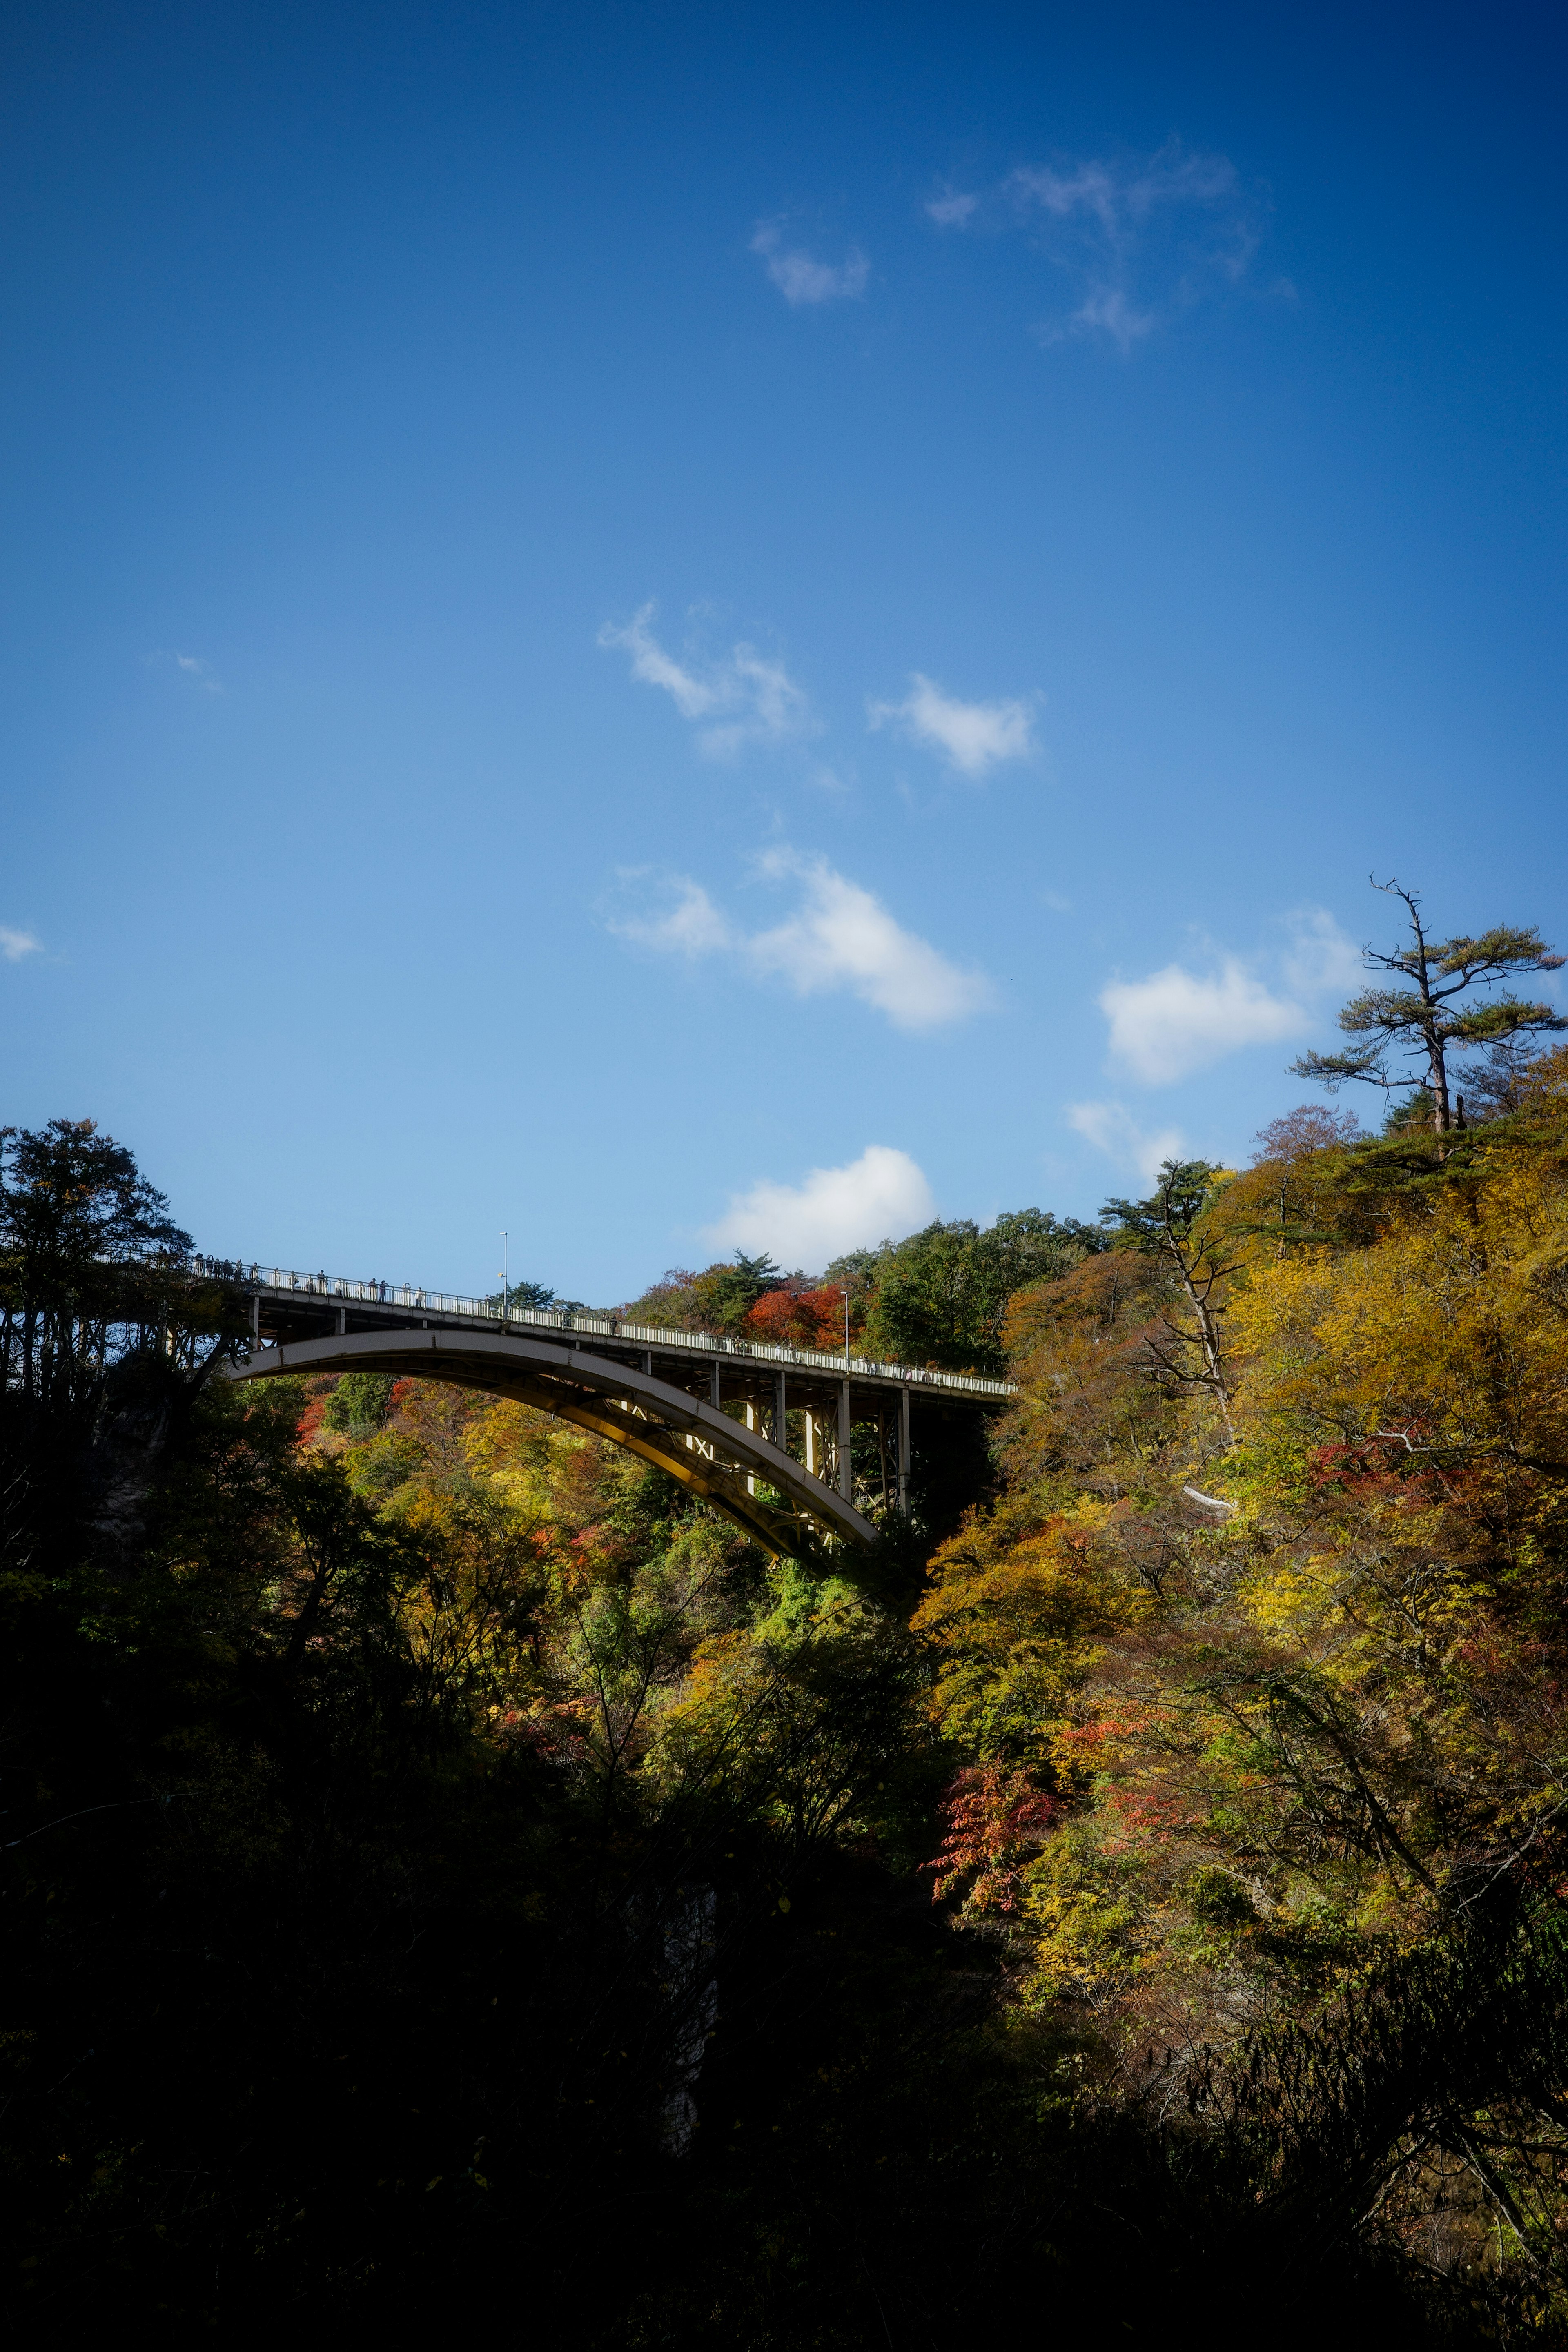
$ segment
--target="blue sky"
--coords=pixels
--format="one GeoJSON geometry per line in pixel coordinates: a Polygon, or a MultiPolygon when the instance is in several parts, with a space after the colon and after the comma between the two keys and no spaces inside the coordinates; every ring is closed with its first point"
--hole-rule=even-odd
{"type": "Polygon", "coordinates": [[[597,6],[27,7],[7,11],[1,89],[5,849],[0,905],[5,1118],[91,1116],[131,1144],[206,1250],[459,1289],[491,1286],[506,1227],[513,1268],[597,1302],[740,1242],[807,1265],[924,1218],[1037,1205],[1088,1215],[1172,1147],[1227,1158],[1307,1091],[1284,1066],[1329,1036],[1359,942],[1390,929],[1369,871],[1418,884],[1439,929],[1532,919],[1563,945],[1562,18],[1551,9],[597,6]]]}

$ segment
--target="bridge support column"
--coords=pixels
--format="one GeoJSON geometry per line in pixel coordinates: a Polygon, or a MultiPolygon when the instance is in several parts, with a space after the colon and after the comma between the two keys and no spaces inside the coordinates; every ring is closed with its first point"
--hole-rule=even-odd
{"type": "Polygon", "coordinates": [[[809,1475],[816,1475],[816,1460],[817,1418],[814,1410],[808,1407],[804,1413],[804,1466],[809,1475]]]}
{"type": "Polygon", "coordinates": [[[787,1451],[787,1427],[786,1377],[784,1370],[781,1369],[775,1372],[772,1437],[773,1441],[781,1450],[787,1451]]]}
{"type": "MultiPolygon", "coordinates": [[[[755,1433],[758,1428],[758,1415],[756,1407],[750,1400],[744,1404],[744,1424],[748,1432],[755,1433]]],[[[756,1488],[755,1475],[748,1473],[746,1482],[748,1494],[755,1496],[756,1488]]]]}
{"type": "Polygon", "coordinates": [[[646,1376],[652,1377],[653,1373],[653,1353],[651,1349],[645,1349],[642,1352],[641,1368],[646,1376]]]}
{"type": "Polygon", "coordinates": [[[847,1500],[852,1500],[851,1424],[851,1397],[849,1381],[847,1377],[840,1385],[837,1419],[837,1486],[839,1494],[847,1500]]]}
{"type": "Polygon", "coordinates": [[[251,1309],[251,1329],[253,1341],[259,1349],[260,1339],[261,1302],[258,1293],[253,1297],[251,1309]]]}
{"type": "Polygon", "coordinates": [[[339,1336],[346,1335],[347,1328],[347,1307],[339,1307],[336,1311],[335,1329],[339,1336]]]}
{"type": "Polygon", "coordinates": [[[907,1386],[900,1389],[899,1400],[898,1446],[898,1507],[900,1513],[907,1515],[909,1505],[909,1486],[910,1461],[910,1391],[907,1386]]]}
{"type": "Polygon", "coordinates": [[[716,1410],[721,1408],[722,1400],[721,1379],[721,1366],[716,1360],[710,1368],[710,1402],[716,1410]]]}

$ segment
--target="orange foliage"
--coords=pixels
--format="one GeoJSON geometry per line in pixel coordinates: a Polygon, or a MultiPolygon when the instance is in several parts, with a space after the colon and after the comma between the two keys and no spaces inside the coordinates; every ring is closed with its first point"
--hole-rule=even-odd
{"type": "MultiPolygon", "coordinates": [[[[746,1314],[741,1328],[744,1336],[761,1342],[822,1351],[843,1346],[845,1292],[838,1285],[828,1285],[795,1292],[785,1286],[764,1294],[746,1314]]],[[[856,1344],[863,1326],[863,1318],[851,1306],[851,1344],[856,1344]]]]}
{"type": "Polygon", "coordinates": [[[1020,1866],[1042,1841],[1061,1810],[1059,1801],[1036,1789],[1026,1772],[992,1764],[965,1769],[957,1775],[941,1809],[949,1829],[935,1860],[924,1866],[936,1873],[932,1895],[939,1900],[968,1880],[963,1902],[966,1911],[1015,1913],[1023,1884],[1020,1866]]]}
{"type": "Polygon", "coordinates": [[[302,1445],[311,1443],[321,1432],[330,1395],[325,1392],[311,1399],[300,1415],[296,1425],[296,1440],[302,1445]]]}

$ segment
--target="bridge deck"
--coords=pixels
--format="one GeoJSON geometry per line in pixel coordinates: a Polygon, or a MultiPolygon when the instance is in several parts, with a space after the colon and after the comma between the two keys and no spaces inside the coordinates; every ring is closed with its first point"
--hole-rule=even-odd
{"type": "Polygon", "coordinates": [[[864,1359],[644,1326],[615,1316],[532,1308],[507,1315],[485,1299],[253,1265],[241,1270],[239,1285],[252,1299],[253,1331],[261,1344],[399,1329],[444,1329],[530,1336],[641,1370],[710,1402],[731,1400],[773,1404],[785,1382],[790,1406],[824,1411],[850,1386],[855,1419],[878,1417],[881,1410],[903,1400],[924,1406],[996,1410],[1014,1395],[1011,1385],[999,1381],[864,1359]]]}

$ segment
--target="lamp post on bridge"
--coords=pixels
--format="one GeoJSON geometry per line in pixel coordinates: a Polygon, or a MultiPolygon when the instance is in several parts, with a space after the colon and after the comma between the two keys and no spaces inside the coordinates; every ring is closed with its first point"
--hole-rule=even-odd
{"type": "Polygon", "coordinates": [[[851,1273],[847,1269],[844,1278],[844,1373],[839,1400],[837,1442],[837,1481],[839,1492],[847,1502],[853,1500],[853,1475],[851,1457],[852,1432],[851,1369],[851,1273]]]}

